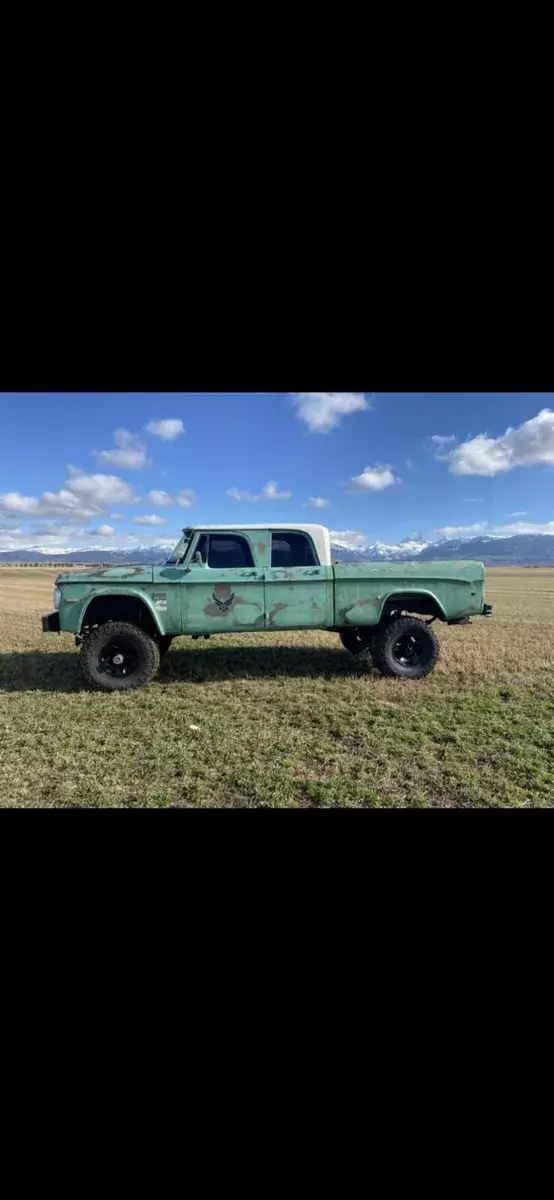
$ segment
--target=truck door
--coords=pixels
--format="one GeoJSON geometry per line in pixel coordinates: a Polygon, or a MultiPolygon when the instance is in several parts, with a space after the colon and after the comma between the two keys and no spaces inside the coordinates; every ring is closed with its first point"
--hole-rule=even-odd
{"type": "Polygon", "coordinates": [[[271,532],[270,565],[265,571],[265,589],[266,629],[289,629],[316,628],[331,626],[333,622],[333,592],[332,569],[320,565],[312,540],[305,532],[284,530],[271,532]]]}
{"type": "Polygon", "coordinates": [[[263,568],[256,567],[252,548],[248,537],[241,533],[212,532],[199,534],[192,546],[188,569],[183,577],[182,594],[183,633],[214,633],[264,628],[265,622],[263,568]],[[197,555],[201,555],[201,561],[194,561],[197,555]]]}

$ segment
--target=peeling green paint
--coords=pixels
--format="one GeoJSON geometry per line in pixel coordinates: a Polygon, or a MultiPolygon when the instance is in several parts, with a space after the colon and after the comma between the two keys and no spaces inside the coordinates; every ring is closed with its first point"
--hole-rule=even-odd
{"type": "Polygon", "coordinates": [[[109,612],[110,597],[127,597],[146,606],[160,635],[202,634],[251,629],[326,629],[378,624],[386,604],[398,599],[399,606],[409,611],[438,612],[447,621],[483,612],[484,567],[476,562],[347,564],[315,567],[271,568],[267,562],[269,534],[250,539],[255,567],[218,570],[192,563],[195,542],[192,538],[187,561],[179,566],[114,566],[58,575],[57,584],[61,592],[60,629],[78,633],[86,622],[86,612],[91,601],[102,597],[109,612]]]}
{"type": "Polygon", "coordinates": [[[480,562],[451,562],[358,564],[345,564],[334,567],[334,590],[336,625],[360,626],[378,624],[385,604],[396,596],[407,601],[400,606],[410,612],[409,597],[424,603],[426,599],[430,604],[430,613],[436,605],[445,620],[452,620],[462,615],[475,614],[482,612],[484,585],[484,568],[480,562]]]}

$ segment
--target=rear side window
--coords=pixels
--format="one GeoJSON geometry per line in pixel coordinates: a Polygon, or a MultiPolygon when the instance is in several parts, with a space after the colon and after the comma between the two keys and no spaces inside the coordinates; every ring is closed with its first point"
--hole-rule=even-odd
{"type": "Polygon", "coordinates": [[[279,531],[272,534],[271,561],[271,566],[288,568],[318,565],[312,544],[306,534],[299,532],[279,531]]]}
{"type": "Polygon", "coordinates": [[[224,534],[205,534],[200,539],[197,545],[196,551],[201,553],[203,562],[211,568],[218,569],[249,567],[254,565],[251,549],[247,540],[241,536],[224,534]]]}

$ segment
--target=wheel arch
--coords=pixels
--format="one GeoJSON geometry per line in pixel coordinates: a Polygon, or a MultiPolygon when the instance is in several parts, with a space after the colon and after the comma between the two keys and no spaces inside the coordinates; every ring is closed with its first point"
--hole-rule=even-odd
{"type": "Polygon", "coordinates": [[[428,590],[419,588],[413,592],[404,590],[390,593],[384,598],[380,616],[381,620],[396,609],[413,613],[432,616],[446,622],[447,618],[445,610],[435,594],[428,590]]]}
{"type": "Polygon", "coordinates": [[[115,591],[106,590],[90,596],[82,609],[78,629],[79,634],[88,626],[100,624],[108,620],[129,621],[155,636],[164,636],[165,632],[160,623],[158,615],[149,600],[145,595],[129,589],[121,590],[115,591]]]}

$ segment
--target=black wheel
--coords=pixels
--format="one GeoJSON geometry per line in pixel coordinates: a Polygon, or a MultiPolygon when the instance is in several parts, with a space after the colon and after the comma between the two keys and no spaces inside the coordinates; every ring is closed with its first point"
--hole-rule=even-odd
{"type": "Polygon", "coordinates": [[[383,674],[409,678],[421,678],[430,673],[439,658],[439,643],[433,631],[427,623],[416,618],[407,617],[397,619],[389,623],[375,639],[373,656],[375,664],[383,674]]]}
{"type": "Polygon", "coordinates": [[[361,632],[355,629],[345,629],[340,632],[340,638],[343,646],[356,660],[361,665],[370,666],[373,658],[373,635],[368,632],[361,632]]]}
{"type": "Polygon", "coordinates": [[[115,691],[134,688],[150,682],[159,670],[160,652],[154,639],[136,625],[124,622],[109,621],[94,629],[84,641],[81,653],[81,664],[85,681],[96,690],[115,691]]]}
{"type": "Polygon", "coordinates": [[[167,635],[158,638],[157,643],[160,655],[162,657],[167,653],[173,640],[172,636],[167,635]]]}

